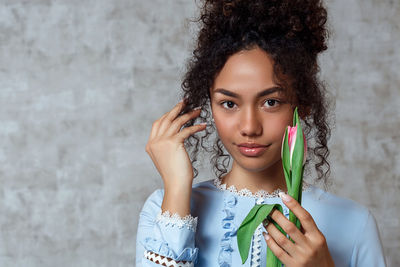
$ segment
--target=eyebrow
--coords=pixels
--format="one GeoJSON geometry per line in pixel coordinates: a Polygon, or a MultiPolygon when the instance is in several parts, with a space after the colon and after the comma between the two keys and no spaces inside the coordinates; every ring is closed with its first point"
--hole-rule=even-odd
{"type": "MultiPolygon", "coordinates": [[[[269,88],[265,89],[257,94],[256,96],[257,98],[261,97],[277,92],[282,92],[284,91],[283,88],[282,88],[278,86],[276,86],[269,88]]],[[[226,89],[222,88],[218,88],[214,90],[214,93],[220,93],[230,97],[239,98],[239,95],[226,89]]]]}

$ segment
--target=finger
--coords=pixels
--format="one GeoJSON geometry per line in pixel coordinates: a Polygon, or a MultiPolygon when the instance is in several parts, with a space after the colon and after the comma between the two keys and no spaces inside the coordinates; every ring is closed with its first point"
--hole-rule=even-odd
{"type": "Polygon", "coordinates": [[[178,141],[182,143],[183,143],[185,139],[197,132],[205,129],[207,124],[205,123],[202,123],[198,124],[185,128],[177,134],[178,141]]]}
{"type": "Polygon", "coordinates": [[[293,223],[283,215],[280,211],[275,209],[271,214],[270,216],[287,234],[291,237],[294,242],[300,246],[304,245],[306,242],[306,240],[304,236],[294,223],[293,223]]]}
{"type": "Polygon", "coordinates": [[[166,112],[165,114],[163,114],[160,118],[153,122],[152,127],[151,133],[150,134],[150,138],[149,138],[150,140],[153,139],[158,136],[159,129],[161,125],[162,120],[164,119],[167,114],[166,112]]]}
{"type": "Polygon", "coordinates": [[[185,101],[181,101],[175,105],[171,110],[163,115],[159,120],[159,126],[157,130],[156,136],[160,136],[160,135],[164,134],[165,130],[169,128],[170,125],[172,120],[175,119],[182,110],[185,105],[185,101]]]}
{"type": "Polygon", "coordinates": [[[172,122],[169,127],[164,134],[167,136],[170,136],[179,132],[182,127],[186,122],[199,116],[201,112],[201,110],[200,109],[196,109],[179,117],[172,122]]]}
{"type": "Polygon", "coordinates": [[[269,224],[266,229],[267,230],[269,235],[274,239],[275,243],[276,243],[290,255],[293,257],[296,255],[296,246],[293,242],[289,240],[289,238],[280,231],[273,223],[269,223],[269,224]]]}
{"type": "Polygon", "coordinates": [[[295,215],[299,220],[305,231],[306,232],[314,233],[319,231],[315,222],[309,212],[304,209],[297,201],[287,194],[280,192],[279,195],[281,198],[283,202],[295,215]]]}
{"type": "Polygon", "coordinates": [[[184,107],[185,107],[186,103],[185,101],[181,100],[181,101],[177,103],[173,109],[168,113],[165,119],[170,121],[171,122],[177,117],[184,107]]]}
{"type": "Polygon", "coordinates": [[[263,231],[264,238],[266,241],[268,247],[269,247],[276,257],[278,257],[281,262],[285,265],[287,265],[290,260],[290,255],[279,246],[271,236],[264,232],[263,231]]]}

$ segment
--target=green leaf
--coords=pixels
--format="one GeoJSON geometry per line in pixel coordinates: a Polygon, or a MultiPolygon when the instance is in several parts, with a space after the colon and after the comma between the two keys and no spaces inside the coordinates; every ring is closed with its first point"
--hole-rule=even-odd
{"type": "Polygon", "coordinates": [[[242,223],[237,231],[237,242],[240,254],[242,260],[242,264],[244,264],[248,257],[249,251],[250,246],[252,237],[256,229],[265,218],[271,213],[274,208],[277,208],[278,210],[282,210],[281,204],[263,204],[261,205],[255,205],[250,211],[242,223]]]}
{"type": "Polygon", "coordinates": [[[303,179],[302,177],[299,187],[300,188],[298,196],[298,200],[297,200],[299,203],[300,205],[302,202],[302,191],[303,183],[303,179]]]}
{"type": "Polygon", "coordinates": [[[262,206],[263,205],[255,205],[250,211],[243,221],[242,220],[241,227],[243,226],[243,227],[252,221],[256,215],[258,211],[262,206]]]}
{"type": "Polygon", "coordinates": [[[281,261],[273,254],[272,250],[268,247],[267,248],[267,255],[266,266],[269,267],[281,267],[282,265],[281,261]]]}
{"type": "Polygon", "coordinates": [[[298,107],[296,107],[294,111],[293,122],[293,126],[296,126],[299,122],[298,111],[298,107]]]}

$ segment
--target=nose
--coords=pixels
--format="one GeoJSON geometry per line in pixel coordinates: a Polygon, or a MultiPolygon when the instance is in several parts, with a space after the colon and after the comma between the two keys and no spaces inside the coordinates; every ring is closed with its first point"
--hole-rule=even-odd
{"type": "Polygon", "coordinates": [[[241,113],[240,126],[240,132],[242,136],[250,136],[248,137],[258,136],[262,134],[262,130],[263,130],[262,126],[262,122],[257,111],[250,107],[245,110],[244,109],[242,115],[241,113]]]}

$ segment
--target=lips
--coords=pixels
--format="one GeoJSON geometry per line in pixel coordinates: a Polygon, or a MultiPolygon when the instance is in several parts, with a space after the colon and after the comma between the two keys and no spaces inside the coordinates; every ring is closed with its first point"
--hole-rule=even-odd
{"type": "Polygon", "coordinates": [[[267,145],[265,145],[254,143],[242,143],[237,146],[244,147],[252,148],[263,147],[267,147],[267,145]]]}
{"type": "Polygon", "coordinates": [[[249,157],[256,157],[262,155],[265,151],[270,145],[265,145],[253,143],[243,143],[238,145],[239,152],[243,155],[249,157]]]}

